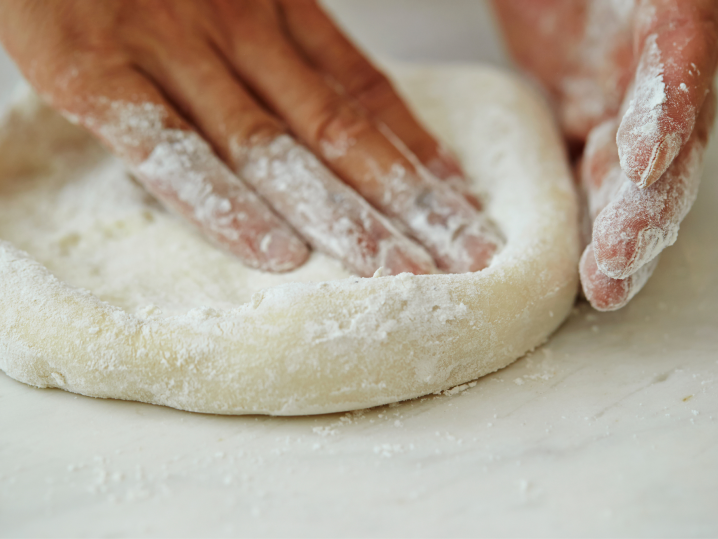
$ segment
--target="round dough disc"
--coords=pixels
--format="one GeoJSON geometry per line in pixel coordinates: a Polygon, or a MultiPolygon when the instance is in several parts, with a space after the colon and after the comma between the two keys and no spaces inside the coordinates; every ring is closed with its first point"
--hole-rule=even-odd
{"type": "Polygon", "coordinates": [[[459,156],[489,214],[506,237],[506,244],[487,270],[469,274],[359,278],[349,275],[335,262],[317,254],[301,269],[279,276],[247,269],[230,256],[207,244],[196,232],[167,213],[132,180],[119,163],[79,129],[66,122],[29,93],[18,99],[0,126],[0,369],[15,379],[40,388],[59,388],[88,396],[133,400],[207,413],[296,415],[346,411],[408,399],[453,387],[502,368],[546,340],[570,312],[578,286],[577,202],[560,137],[544,102],[512,76],[484,67],[405,67],[392,69],[398,86],[423,119],[459,156]]]}

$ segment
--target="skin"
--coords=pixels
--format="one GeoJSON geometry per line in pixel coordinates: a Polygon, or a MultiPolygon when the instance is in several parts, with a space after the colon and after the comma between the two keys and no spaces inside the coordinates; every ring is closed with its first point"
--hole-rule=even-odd
{"type": "MultiPolygon", "coordinates": [[[[386,79],[344,36],[315,2],[308,0],[129,0],[41,2],[34,0],[0,1],[0,38],[27,78],[54,107],[92,131],[115,153],[125,160],[151,193],[251,266],[270,271],[284,271],[302,264],[309,254],[306,242],[319,250],[301,217],[271,183],[255,184],[242,174],[251,151],[287,133],[319,156],[335,175],[322,182],[345,182],[381,212],[399,222],[410,237],[421,242],[439,268],[449,271],[476,271],[486,266],[497,246],[485,229],[478,201],[464,193],[463,175],[455,159],[420,125],[386,79]],[[219,233],[212,217],[199,219],[197,209],[179,194],[192,179],[179,172],[172,182],[143,171],[142,165],[161,141],[137,128],[130,145],[111,128],[117,123],[117,105],[152,105],[164,128],[200,135],[212,148],[200,187],[230,199],[230,215],[220,215],[233,233],[219,233]],[[458,234],[448,229],[447,215],[460,215],[463,223],[458,234]],[[416,224],[419,213],[435,228],[431,234],[416,224]],[[441,251],[446,240],[459,243],[453,254],[441,251]],[[398,183],[387,180],[398,167],[404,172],[398,183]]],[[[598,224],[580,265],[585,294],[595,307],[605,310],[621,307],[644,281],[651,260],[643,260],[639,236],[648,227],[661,227],[683,218],[690,193],[681,187],[701,163],[689,158],[693,149],[705,147],[712,114],[710,87],[718,59],[718,3],[711,0],[640,0],[630,18],[606,16],[604,0],[495,0],[495,8],[512,54],[552,97],[573,155],[581,157],[580,176],[598,224]],[[641,111],[629,107],[634,88],[640,88],[651,42],[660,49],[666,98],[658,113],[658,139],[637,140],[630,129],[642,121],[641,111]],[[645,194],[628,199],[601,200],[601,186],[626,180],[634,182],[645,194]],[[657,196],[659,186],[667,196],[663,209],[651,217],[638,201],[657,196]],[[613,135],[582,148],[604,122],[612,122],[613,135]],[[603,210],[625,204],[622,222],[603,210]],[[629,239],[618,245],[608,240],[616,235],[629,239]]],[[[370,266],[380,240],[402,234],[372,213],[369,225],[360,221],[361,205],[350,196],[328,214],[354,216],[361,252],[368,252],[363,264],[343,260],[349,266],[370,266]]],[[[390,260],[391,272],[431,273],[434,264],[407,248],[390,260]]]]}
{"type": "Polygon", "coordinates": [[[487,265],[497,246],[484,232],[486,226],[475,199],[463,196],[464,177],[456,161],[414,117],[385,76],[363,57],[313,0],[125,0],[44,2],[39,0],[7,0],[0,3],[0,40],[30,83],[55,108],[96,135],[114,153],[124,160],[145,187],[170,209],[192,222],[209,238],[238,256],[248,265],[269,271],[286,271],[301,265],[309,255],[308,243],[318,249],[339,244],[327,235],[338,233],[332,223],[317,223],[317,215],[300,214],[271,179],[255,185],[241,174],[250,159],[279,136],[287,135],[319,157],[325,165],[310,182],[331,195],[309,203],[337,205],[324,214],[350,220],[355,245],[333,254],[364,275],[371,275],[379,259],[389,272],[478,271],[487,265]],[[146,164],[157,148],[186,164],[185,169],[159,172],[146,164]],[[403,225],[401,233],[385,217],[403,225]],[[354,191],[334,186],[342,181],[354,191]],[[196,138],[208,142],[211,152],[196,138]]]}
{"type": "Polygon", "coordinates": [[[715,93],[710,91],[718,62],[718,3],[713,0],[637,0],[626,18],[611,12],[610,6],[617,3],[603,0],[494,0],[494,6],[509,48],[519,64],[546,89],[554,103],[570,148],[579,162],[578,175],[588,199],[594,234],[582,257],[580,267],[583,289],[588,301],[598,310],[614,310],[623,307],[646,281],[659,257],[643,239],[648,232],[667,237],[676,230],[693,201],[715,108],[715,93]],[[660,77],[666,99],[657,107],[647,111],[646,89],[655,88],[657,57],[660,61],[660,77]],[[626,182],[633,182],[635,189],[619,188],[626,182]]]}

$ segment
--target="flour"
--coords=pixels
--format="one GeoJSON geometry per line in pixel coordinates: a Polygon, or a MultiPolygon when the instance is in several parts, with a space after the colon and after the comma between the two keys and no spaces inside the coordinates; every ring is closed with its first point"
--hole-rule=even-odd
{"type": "Polygon", "coordinates": [[[600,214],[594,222],[594,238],[597,264],[605,275],[615,279],[623,279],[635,273],[667,247],[675,243],[681,223],[696,199],[701,176],[705,141],[691,140],[680,157],[680,162],[674,162],[658,181],[643,190],[630,181],[623,181],[614,199],[600,214]]]}
{"type": "MultiPolygon", "coordinates": [[[[580,264],[581,274],[581,283],[586,297],[591,299],[592,306],[599,311],[610,311],[622,308],[641,290],[653,273],[658,264],[660,258],[658,254],[626,278],[619,280],[613,280],[600,271],[596,263],[596,257],[593,245],[589,245],[583,253],[580,264]]],[[[594,325],[591,329],[595,332],[599,332],[599,327],[594,325]]]]}
{"type": "MultiPolygon", "coordinates": [[[[380,123],[378,127],[381,133],[393,144],[412,165],[421,177],[431,181],[437,178],[449,185],[452,189],[463,196],[476,209],[481,209],[481,204],[476,195],[471,192],[468,182],[462,176],[455,174],[449,174],[446,163],[456,160],[452,153],[442,145],[439,148],[439,155],[431,160],[425,165],[418,159],[395,133],[385,123],[380,123]]],[[[504,244],[497,231],[492,228],[490,240],[496,243],[497,250],[504,244]]]]}
{"type": "Polygon", "coordinates": [[[663,79],[664,67],[660,50],[657,44],[657,34],[651,34],[646,39],[643,53],[637,70],[633,94],[618,131],[617,140],[620,161],[622,169],[641,189],[655,182],[680,151],[683,139],[667,121],[664,112],[664,105],[667,100],[665,83],[663,79]]]}
{"type": "Polygon", "coordinates": [[[275,210],[300,232],[312,248],[342,261],[349,270],[361,276],[370,277],[380,267],[384,267],[387,274],[396,274],[412,269],[418,273],[434,273],[436,269],[430,256],[421,247],[398,232],[390,222],[354,191],[340,180],[310,152],[287,135],[283,135],[265,144],[242,145],[234,143],[232,149],[240,177],[247,180],[266,200],[272,200],[275,210]]]}
{"type": "Polygon", "coordinates": [[[210,240],[228,250],[249,265],[279,272],[294,268],[308,256],[306,247],[251,189],[241,182],[215,154],[207,143],[195,132],[168,126],[168,114],[163,106],[151,103],[138,104],[124,101],[110,101],[99,99],[95,109],[104,111],[101,118],[89,116],[80,119],[81,123],[94,129],[113,148],[124,156],[133,171],[149,191],[162,200],[165,205],[197,226],[210,240]]]}
{"type": "Polygon", "coordinates": [[[493,223],[484,215],[475,213],[475,208],[480,205],[475,194],[471,193],[465,181],[457,177],[440,180],[423,165],[416,158],[403,143],[387,126],[382,124],[378,128],[407,159],[415,170],[409,171],[402,163],[394,163],[387,172],[377,163],[369,163],[385,188],[381,205],[399,229],[418,239],[431,254],[441,270],[456,273],[483,269],[505,242],[493,223]]]}
{"type": "MultiPolygon", "coordinates": [[[[477,273],[354,277],[333,259],[315,252],[304,266],[281,275],[251,269],[227,252],[214,247],[193,228],[167,211],[95,142],[27,95],[0,124],[0,323],[0,366],[9,376],[39,387],[55,387],[95,397],[128,399],[211,413],[306,414],[355,409],[425,395],[467,383],[506,365],[545,340],[570,311],[577,284],[576,202],[560,139],[540,101],[514,80],[489,69],[407,69],[398,81],[420,113],[457,153],[474,182],[471,189],[486,196],[487,212],[507,241],[486,270],[477,273]]],[[[206,176],[198,175],[191,189],[173,185],[166,175],[179,163],[190,170],[206,156],[206,146],[186,133],[167,134],[149,150],[117,130],[105,135],[137,149],[133,172],[160,190],[165,185],[193,210],[192,219],[212,221],[221,236],[228,195],[219,189],[205,190],[206,176]]],[[[299,169],[315,165],[302,151],[282,140],[264,150],[265,164],[247,172],[258,184],[271,180],[263,172],[271,170],[279,188],[299,169]]],[[[257,236],[256,250],[271,248],[271,240],[257,236]]],[[[152,133],[155,125],[150,114],[145,132],[152,133]]]]}

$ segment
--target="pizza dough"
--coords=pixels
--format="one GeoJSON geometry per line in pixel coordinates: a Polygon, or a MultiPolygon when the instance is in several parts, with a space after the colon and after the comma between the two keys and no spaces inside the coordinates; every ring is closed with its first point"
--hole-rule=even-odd
{"type": "Polygon", "coordinates": [[[502,368],[546,340],[570,312],[578,284],[577,204],[561,141],[543,101],[512,76],[484,67],[413,67],[396,70],[397,83],[424,121],[457,152],[474,181],[473,189],[484,197],[487,211],[508,241],[487,270],[468,274],[356,278],[347,273],[337,262],[315,253],[305,266],[286,275],[267,274],[246,268],[234,258],[213,247],[188,226],[168,214],[90,137],[58,116],[28,92],[15,103],[0,127],[0,368],[11,377],[40,388],[59,388],[88,396],[142,401],[192,411],[226,414],[315,414],[350,410],[412,398],[456,386],[502,368]]]}

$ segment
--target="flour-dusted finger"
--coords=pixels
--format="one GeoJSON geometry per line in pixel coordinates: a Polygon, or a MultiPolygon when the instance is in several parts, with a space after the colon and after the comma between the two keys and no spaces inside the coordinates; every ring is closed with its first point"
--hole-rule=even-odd
{"type": "Polygon", "coordinates": [[[259,196],[237,178],[205,142],[170,105],[155,86],[141,74],[128,67],[112,72],[95,73],[93,78],[79,78],[76,82],[78,91],[69,93],[67,98],[58,98],[53,104],[72,120],[81,124],[98,136],[115,154],[124,159],[144,186],[166,206],[196,225],[203,234],[238,257],[249,266],[269,271],[287,271],[300,265],[308,258],[309,250],[289,227],[269,209],[259,196]]]}
{"type": "Polygon", "coordinates": [[[442,179],[465,180],[463,172],[457,160],[448,149],[436,140],[416,118],[396,91],[388,78],[345,36],[331,19],[319,6],[315,0],[280,0],[286,29],[293,41],[299,46],[313,66],[331,77],[367,110],[372,118],[387,125],[431,173],[442,179]]]}
{"type": "Polygon", "coordinates": [[[594,250],[599,269],[606,275],[615,279],[623,279],[635,273],[644,265],[655,258],[664,248],[673,244],[676,240],[680,224],[690,209],[696,197],[702,171],[703,157],[714,115],[715,100],[712,94],[705,103],[692,134],[680,153],[660,179],[642,190],[630,181],[623,182],[613,201],[603,209],[594,222],[593,231],[594,250]]]}
{"type": "Polygon", "coordinates": [[[416,156],[392,130],[388,125],[380,123],[376,126],[382,134],[388,139],[415,168],[420,175],[431,177],[441,178],[457,192],[461,194],[475,209],[479,210],[483,209],[483,205],[481,201],[470,189],[469,183],[463,175],[452,175],[441,177],[435,174],[420,161],[416,156]]]}
{"type": "Polygon", "coordinates": [[[386,274],[412,273],[417,274],[432,273],[437,270],[430,255],[416,243],[402,234],[365,200],[338,178],[309,151],[287,134],[282,122],[260,106],[206,43],[196,43],[187,49],[173,50],[160,49],[143,57],[144,67],[164,87],[242,180],[251,185],[261,196],[313,249],[338,259],[352,272],[367,278],[383,267],[386,274]]]}
{"type": "Polygon", "coordinates": [[[407,272],[418,274],[434,273],[436,268],[431,257],[424,249],[401,233],[363,198],[340,180],[305,147],[288,135],[283,135],[268,141],[232,140],[232,161],[241,177],[253,185],[272,206],[294,226],[313,248],[337,258],[358,275],[367,277],[384,267],[384,274],[391,275],[407,272]]]}
{"type": "MultiPolygon", "coordinates": [[[[589,134],[584,153],[581,169],[581,181],[588,198],[589,217],[592,222],[608,204],[616,197],[622,186],[631,182],[621,170],[616,145],[616,133],[618,126],[618,119],[611,119],[597,126],[589,134]]],[[[616,310],[626,305],[645,284],[657,265],[659,256],[655,258],[632,275],[622,280],[613,279],[601,272],[597,265],[592,242],[585,249],[579,265],[582,288],[587,299],[594,308],[601,311],[616,310]]]]}
{"type": "Polygon", "coordinates": [[[596,262],[594,250],[592,243],[584,251],[579,264],[581,283],[584,294],[591,305],[599,311],[613,311],[623,307],[639,292],[651,276],[657,265],[660,257],[656,257],[633,274],[624,279],[614,279],[601,272],[596,262]]]}
{"type": "MultiPolygon", "coordinates": [[[[581,183],[587,196],[589,218],[591,224],[600,213],[615,197],[624,182],[629,181],[621,171],[616,144],[616,132],[620,121],[614,118],[606,121],[593,128],[588,135],[580,170],[581,183]]],[[[616,310],[626,305],[631,298],[637,293],[640,287],[633,284],[633,278],[618,280],[608,277],[599,270],[595,258],[593,244],[589,243],[585,249],[579,264],[579,269],[583,292],[590,304],[596,309],[602,311],[616,310]]]]}
{"type": "Polygon", "coordinates": [[[592,129],[588,136],[580,169],[581,183],[587,195],[589,217],[592,222],[603,209],[611,202],[626,179],[621,170],[618,157],[615,138],[618,125],[618,119],[612,119],[604,122],[592,129]]]}
{"type": "MultiPolygon", "coordinates": [[[[303,59],[289,41],[282,43],[278,36],[270,48],[238,41],[225,53],[232,61],[241,78],[290,128],[310,149],[323,158],[342,179],[385,215],[402,223],[411,236],[427,249],[440,269],[450,272],[465,272],[481,270],[487,266],[501,243],[501,239],[485,216],[481,214],[460,194],[434,176],[421,173],[387,138],[370,119],[348,99],[334,90],[324,77],[303,59]]],[[[237,33],[243,30],[242,21],[237,18],[237,33]]]]}
{"type": "Polygon", "coordinates": [[[621,165],[627,176],[641,188],[648,187],[661,177],[688,141],[711,85],[718,60],[718,3],[713,0],[682,1],[644,0],[637,6],[635,22],[636,47],[640,58],[634,82],[635,87],[617,135],[621,165]]]}

